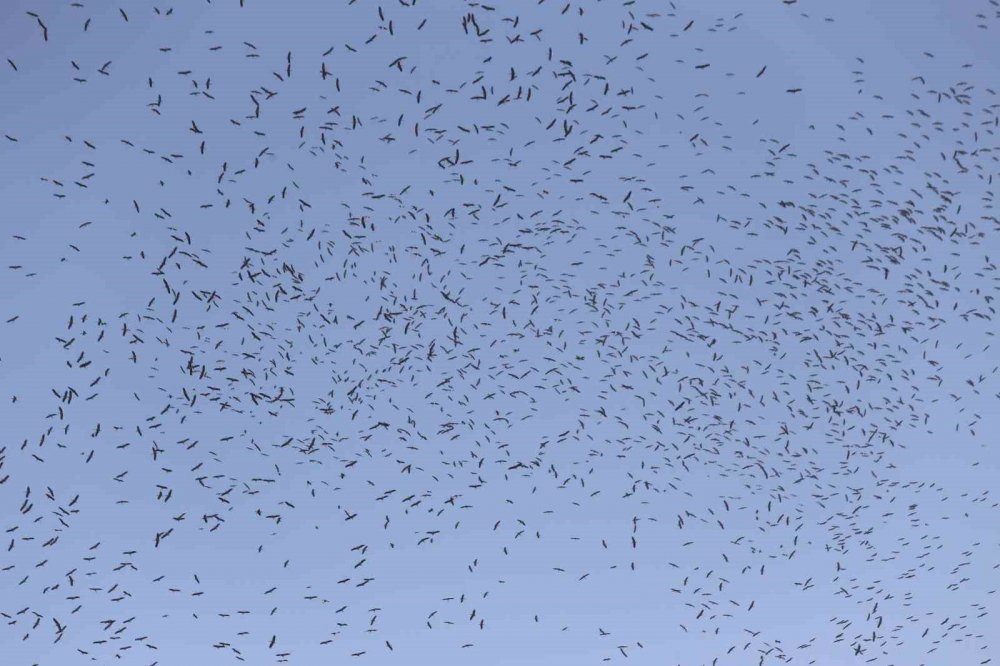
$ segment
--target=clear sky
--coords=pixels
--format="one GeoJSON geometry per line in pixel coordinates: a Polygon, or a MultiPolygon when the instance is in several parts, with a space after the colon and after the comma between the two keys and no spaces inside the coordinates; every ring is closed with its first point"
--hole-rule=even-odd
{"type": "Polygon", "coordinates": [[[1000,129],[1000,8],[995,1],[839,2],[496,1],[494,6],[452,0],[68,2],[0,3],[0,380],[0,664],[598,664],[794,664],[967,665],[999,660],[1000,523],[993,488],[1000,472],[996,324],[1000,222],[994,210],[1000,129]]]}

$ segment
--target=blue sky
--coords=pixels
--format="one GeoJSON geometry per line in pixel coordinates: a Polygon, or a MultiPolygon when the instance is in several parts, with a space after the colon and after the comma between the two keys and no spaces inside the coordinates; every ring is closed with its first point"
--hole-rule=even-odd
{"type": "Polygon", "coordinates": [[[0,350],[4,554],[0,559],[3,664],[351,663],[388,664],[976,664],[993,658],[1000,545],[992,487],[997,474],[996,233],[998,7],[988,2],[686,3],[600,1],[560,3],[225,1],[163,4],[8,2],[0,10],[3,215],[0,350]]]}

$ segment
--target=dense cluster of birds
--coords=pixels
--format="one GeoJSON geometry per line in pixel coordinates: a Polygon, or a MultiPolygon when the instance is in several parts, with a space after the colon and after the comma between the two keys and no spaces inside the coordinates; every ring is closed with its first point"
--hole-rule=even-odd
{"type": "MultiPolygon", "coordinates": [[[[4,664],[470,664],[988,664],[1000,659],[995,603],[1000,577],[1000,525],[992,483],[1000,466],[991,442],[1000,381],[995,349],[1000,246],[994,177],[1000,178],[1000,101],[983,66],[902,45],[898,62],[845,40],[851,3],[818,9],[790,0],[771,3],[541,0],[537,2],[194,0],[167,5],[79,2],[4,7],[3,138],[4,214],[0,371],[5,378],[0,449],[0,661],[4,664]],[[803,34],[844,43],[828,68],[796,55],[803,34]]],[[[995,32],[1000,8],[991,0],[962,15],[975,37],[995,32]]]]}

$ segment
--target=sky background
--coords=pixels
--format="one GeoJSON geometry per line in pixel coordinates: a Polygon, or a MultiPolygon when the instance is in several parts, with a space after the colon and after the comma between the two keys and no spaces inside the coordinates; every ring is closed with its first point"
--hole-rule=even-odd
{"type": "Polygon", "coordinates": [[[985,2],[540,2],[536,3],[227,1],[121,4],[6,1],[0,8],[0,168],[4,232],[0,238],[0,507],[0,664],[469,664],[979,664],[1000,659],[995,603],[1000,576],[1000,523],[993,488],[1000,472],[995,299],[1000,245],[993,201],[1000,96],[1000,6],[985,2]]]}

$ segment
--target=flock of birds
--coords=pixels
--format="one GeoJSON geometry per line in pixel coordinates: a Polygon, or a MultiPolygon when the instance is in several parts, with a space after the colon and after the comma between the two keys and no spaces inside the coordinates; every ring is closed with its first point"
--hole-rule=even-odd
{"type": "MultiPolygon", "coordinates": [[[[1000,96],[988,85],[995,62],[955,62],[933,49],[864,47],[854,2],[814,8],[803,2],[745,3],[615,0],[511,2],[186,0],[170,7],[153,3],[38,2],[4,7],[2,145],[4,216],[0,372],[5,379],[0,447],[0,664],[588,664],[999,664],[1000,522],[992,486],[1000,466],[991,441],[1000,389],[996,350],[1000,239],[993,177],[1000,178],[1000,96]],[[805,50],[838,42],[822,65],[805,50]]],[[[974,34],[996,28],[1000,5],[992,0],[959,17],[974,34]]]]}

